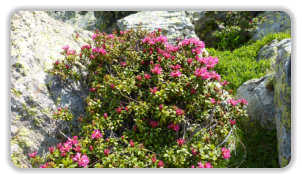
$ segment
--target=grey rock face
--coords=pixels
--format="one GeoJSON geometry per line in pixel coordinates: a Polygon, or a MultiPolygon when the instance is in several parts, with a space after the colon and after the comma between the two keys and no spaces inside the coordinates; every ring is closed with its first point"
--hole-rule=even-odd
{"type": "MultiPolygon", "coordinates": [[[[66,123],[52,120],[52,113],[59,107],[68,107],[76,117],[84,113],[84,104],[83,100],[86,96],[80,91],[85,91],[85,86],[78,84],[72,84],[69,86],[61,84],[48,74],[47,70],[52,68],[52,64],[57,60],[64,57],[60,54],[62,46],[69,45],[70,47],[79,51],[81,45],[87,44],[90,38],[91,33],[78,28],[74,28],[67,24],[50,18],[45,12],[39,11],[19,11],[14,14],[11,19],[11,145],[11,156],[14,163],[19,167],[30,167],[27,153],[36,151],[40,154],[47,152],[49,146],[55,145],[62,136],[58,130],[66,127],[66,123]],[[79,38],[75,38],[75,33],[79,33],[79,38]]],[[[73,123],[75,128],[78,123],[73,123]]]]}
{"type": "Polygon", "coordinates": [[[267,35],[271,33],[275,33],[282,32],[290,33],[291,31],[291,21],[290,17],[287,13],[283,12],[273,11],[268,11],[258,15],[258,17],[267,17],[267,21],[264,22],[258,25],[258,28],[254,34],[252,38],[254,40],[258,40],[267,35]]]}
{"type": "Polygon", "coordinates": [[[194,31],[194,26],[192,23],[192,12],[189,13],[184,11],[142,11],[144,12],[139,12],[135,14],[132,14],[124,18],[117,21],[117,24],[120,29],[124,30],[132,28],[136,28],[141,25],[142,29],[145,29],[149,31],[153,31],[161,28],[164,35],[168,37],[170,43],[176,41],[177,37],[184,38],[190,38],[192,37],[197,38],[197,37],[194,31]]]}
{"type": "Polygon", "coordinates": [[[275,71],[276,67],[276,61],[278,56],[280,52],[278,50],[282,49],[286,49],[290,48],[291,44],[291,40],[288,38],[286,39],[284,39],[281,41],[280,42],[276,40],[272,41],[271,43],[264,46],[260,49],[258,57],[257,56],[257,61],[259,61],[264,59],[266,60],[270,60],[271,64],[271,70],[274,71],[275,71]]]}
{"type": "Polygon", "coordinates": [[[276,59],[276,70],[274,83],[275,93],[275,97],[274,101],[275,105],[275,115],[277,134],[278,143],[279,163],[281,167],[285,167],[291,159],[291,41],[288,39],[284,39],[283,41],[288,43],[284,43],[280,46],[278,46],[278,55],[276,59]]]}
{"type": "Polygon", "coordinates": [[[248,102],[247,109],[247,113],[249,116],[251,120],[255,120],[260,122],[259,123],[263,126],[265,126],[270,129],[274,129],[275,127],[275,123],[274,116],[275,112],[274,101],[274,91],[272,90],[268,90],[266,86],[269,81],[272,77],[272,75],[268,75],[259,79],[255,79],[247,81],[243,85],[238,88],[237,93],[237,97],[240,98],[246,99],[248,102]]]}

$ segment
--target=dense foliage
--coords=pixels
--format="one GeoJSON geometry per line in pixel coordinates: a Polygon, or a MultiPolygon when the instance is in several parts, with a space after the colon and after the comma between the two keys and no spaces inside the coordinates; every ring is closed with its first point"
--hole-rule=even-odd
{"type": "Polygon", "coordinates": [[[196,27],[198,36],[202,39],[205,39],[206,44],[210,47],[220,50],[233,50],[240,47],[251,39],[253,33],[257,28],[257,24],[266,20],[266,17],[255,17],[258,12],[254,11],[207,11],[205,14],[206,21],[200,25],[197,21],[196,27]]]}
{"type": "MultiPolygon", "coordinates": [[[[232,140],[236,131],[236,122],[245,119],[246,114],[243,108],[247,103],[244,99],[234,99],[223,89],[229,83],[223,79],[212,69],[219,61],[217,57],[205,56],[204,50],[205,44],[197,39],[189,39],[179,40],[173,44],[169,44],[167,38],[161,35],[161,28],[151,33],[139,29],[135,30],[131,29],[124,32],[109,34],[97,32],[92,36],[93,43],[82,46],[80,54],[64,45],[62,53],[65,57],[55,62],[51,73],[63,81],[80,81],[89,86],[89,95],[86,100],[87,104],[86,116],[78,119],[81,123],[82,132],[77,136],[70,137],[63,142],[54,147],[49,148],[49,154],[41,157],[34,153],[30,154],[33,167],[51,168],[56,167],[72,168],[77,167],[118,167],[122,168],[135,167],[196,167],[200,168],[227,167],[231,150],[234,146],[232,140]]],[[[69,114],[67,110],[60,109],[54,114],[54,118],[69,120],[69,114]],[[62,116],[61,111],[66,112],[67,117],[62,116]]]]}
{"type": "Polygon", "coordinates": [[[282,33],[277,33],[268,35],[262,39],[255,42],[250,42],[246,45],[233,51],[222,51],[216,50],[212,48],[206,49],[210,54],[216,56],[221,59],[219,63],[215,66],[215,70],[222,75],[222,78],[230,82],[229,89],[235,89],[235,90],[245,82],[251,79],[256,79],[265,75],[270,71],[268,71],[271,65],[270,59],[261,59],[257,60],[259,53],[260,49],[265,45],[271,43],[274,39],[279,41],[285,38],[291,38],[290,34],[282,33]]]}

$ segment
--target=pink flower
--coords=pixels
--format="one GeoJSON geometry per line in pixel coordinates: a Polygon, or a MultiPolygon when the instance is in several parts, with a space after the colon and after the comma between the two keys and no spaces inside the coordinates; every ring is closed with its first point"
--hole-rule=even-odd
{"type": "Polygon", "coordinates": [[[181,65],[177,64],[175,66],[171,65],[170,66],[173,70],[177,70],[181,69],[181,65]]]}
{"type": "Polygon", "coordinates": [[[91,139],[98,139],[103,137],[99,130],[97,129],[98,130],[94,130],[91,136],[91,139]]]}
{"type": "Polygon", "coordinates": [[[204,164],[203,164],[200,162],[198,162],[198,167],[196,168],[204,168],[204,164]]]}
{"type": "Polygon", "coordinates": [[[196,155],[197,153],[195,149],[191,149],[193,155],[196,155]]]}
{"type": "Polygon", "coordinates": [[[142,79],[141,75],[140,75],[136,77],[140,82],[142,79]]]}
{"type": "Polygon", "coordinates": [[[66,51],[70,48],[67,44],[66,46],[63,46],[62,49],[66,51]]]}
{"type": "Polygon", "coordinates": [[[212,79],[214,79],[218,81],[222,80],[221,79],[221,77],[217,72],[213,71],[212,70],[211,75],[212,79]]]}
{"type": "Polygon", "coordinates": [[[150,124],[152,127],[152,128],[156,128],[158,126],[159,122],[155,121],[151,121],[150,124]]]}
{"type": "Polygon", "coordinates": [[[59,64],[59,60],[58,59],[55,63],[57,66],[59,64]]]}
{"type": "Polygon", "coordinates": [[[219,83],[222,85],[224,85],[231,84],[225,80],[224,81],[219,83]]]}
{"type": "Polygon", "coordinates": [[[120,62],[121,66],[124,67],[127,65],[126,62],[120,62]]]}
{"type": "Polygon", "coordinates": [[[115,85],[113,84],[111,84],[109,85],[111,89],[115,89],[115,85]]]}
{"type": "Polygon", "coordinates": [[[49,164],[47,163],[42,165],[38,168],[48,168],[49,164]]]}
{"type": "Polygon", "coordinates": [[[93,34],[92,36],[92,40],[95,40],[98,36],[98,34],[93,34]]]}
{"type": "Polygon", "coordinates": [[[158,57],[158,61],[161,62],[162,59],[159,55],[158,57]]]}
{"type": "Polygon", "coordinates": [[[150,88],[150,92],[153,94],[155,94],[157,91],[157,87],[152,88],[154,89],[150,88]]]}
{"type": "Polygon", "coordinates": [[[78,165],[81,167],[87,167],[89,162],[89,159],[86,154],[81,155],[83,156],[78,160],[78,165]]]}
{"type": "Polygon", "coordinates": [[[37,153],[37,150],[36,152],[30,153],[27,154],[32,158],[35,158],[37,153]]]}
{"type": "Polygon", "coordinates": [[[178,108],[176,110],[176,115],[179,116],[184,114],[184,111],[182,109],[178,108]]]}
{"type": "Polygon", "coordinates": [[[158,163],[158,167],[160,168],[164,166],[163,160],[162,162],[161,159],[158,163]]]}
{"type": "Polygon", "coordinates": [[[134,147],[135,144],[132,140],[131,138],[130,142],[130,146],[133,147],[134,147]]]}
{"type": "Polygon", "coordinates": [[[80,158],[81,157],[81,153],[77,153],[72,159],[73,159],[73,161],[77,162],[80,158]]]}
{"type": "Polygon", "coordinates": [[[89,89],[90,92],[93,92],[97,90],[94,88],[89,89]]]}
{"type": "Polygon", "coordinates": [[[232,99],[230,99],[226,102],[229,103],[233,106],[236,106],[238,102],[239,101],[232,99]]]}
{"type": "Polygon", "coordinates": [[[170,124],[166,127],[168,127],[168,129],[173,130],[177,132],[179,131],[180,127],[178,124],[172,124],[174,123],[170,124]]]}
{"type": "Polygon", "coordinates": [[[77,145],[79,146],[76,146],[76,148],[72,148],[77,152],[80,152],[81,150],[81,145],[77,145]]]}
{"type": "Polygon", "coordinates": [[[243,105],[247,105],[249,103],[244,99],[240,99],[239,102],[243,105]]]}
{"type": "Polygon", "coordinates": [[[214,98],[213,98],[210,100],[211,104],[215,104],[216,102],[214,98]]]}
{"type": "Polygon", "coordinates": [[[188,57],[187,61],[189,65],[193,62],[193,59],[189,58],[188,57]]]}
{"type": "Polygon", "coordinates": [[[206,168],[212,168],[212,164],[211,166],[210,162],[208,162],[203,166],[206,168]]]}
{"type": "Polygon", "coordinates": [[[158,28],[158,32],[161,32],[163,30],[160,28],[158,28]]]}
{"type": "Polygon", "coordinates": [[[191,89],[191,93],[192,95],[196,93],[197,90],[195,89],[191,89]]]}
{"type": "Polygon", "coordinates": [[[146,73],[144,75],[145,79],[147,79],[151,78],[151,75],[150,75],[146,73]]]}
{"type": "Polygon", "coordinates": [[[231,157],[230,150],[223,147],[224,148],[221,148],[223,158],[225,159],[229,159],[227,158],[231,157]]]}
{"type": "Polygon", "coordinates": [[[54,152],[54,147],[50,147],[48,148],[51,154],[54,152]]]}
{"type": "Polygon", "coordinates": [[[67,64],[66,63],[65,68],[69,69],[67,68],[69,68],[71,67],[67,64]]]}
{"type": "Polygon", "coordinates": [[[173,78],[181,77],[181,72],[177,70],[178,71],[172,71],[170,74],[170,76],[175,77],[173,78]]]}
{"type": "Polygon", "coordinates": [[[106,113],[104,113],[103,116],[106,120],[108,118],[108,114],[106,113]]]}
{"type": "Polygon", "coordinates": [[[91,54],[90,57],[90,59],[94,60],[95,59],[94,55],[91,54]]]}
{"type": "Polygon", "coordinates": [[[233,120],[231,119],[229,120],[231,125],[234,126],[232,125],[236,124],[236,120],[233,120]]]}
{"type": "Polygon", "coordinates": [[[200,77],[205,80],[211,78],[211,75],[210,74],[205,67],[201,67],[203,68],[197,68],[195,71],[195,75],[196,77],[200,77]]]}
{"type": "Polygon", "coordinates": [[[122,108],[120,106],[119,108],[115,108],[116,112],[119,114],[122,112],[122,108]]]}
{"type": "Polygon", "coordinates": [[[104,153],[107,157],[109,154],[109,149],[105,149],[104,152],[104,153]]]}
{"type": "Polygon", "coordinates": [[[184,145],[185,139],[181,139],[180,137],[177,141],[177,142],[180,147],[182,147],[183,143],[184,145]]]}
{"type": "Polygon", "coordinates": [[[164,109],[163,108],[163,104],[160,104],[159,107],[160,110],[164,109]]]}
{"type": "Polygon", "coordinates": [[[192,165],[191,168],[195,168],[195,165],[192,165]]]}
{"type": "Polygon", "coordinates": [[[90,151],[93,151],[93,146],[89,146],[90,151]]]}
{"type": "Polygon", "coordinates": [[[157,75],[161,74],[162,70],[162,68],[158,65],[160,64],[155,64],[155,67],[152,69],[151,70],[152,73],[156,75],[157,75]]]}
{"type": "Polygon", "coordinates": [[[66,156],[66,152],[64,150],[61,154],[62,157],[65,157],[66,156]]]}
{"type": "Polygon", "coordinates": [[[156,157],[152,157],[152,159],[151,159],[154,164],[156,161],[156,157]]]}

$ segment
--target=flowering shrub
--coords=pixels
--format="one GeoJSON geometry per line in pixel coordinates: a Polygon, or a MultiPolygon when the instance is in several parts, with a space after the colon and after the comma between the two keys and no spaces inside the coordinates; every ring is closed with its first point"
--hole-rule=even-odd
{"type": "Polygon", "coordinates": [[[197,39],[189,39],[179,40],[174,44],[169,44],[167,38],[161,35],[161,30],[148,33],[140,29],[136,30],[132,29],[118,33],[108,34],[96,31],[92,38],[94,43],[82,46],[80,53],[76,53],[67,46],[63,47],[63,54],[65,58],[54,63],[54,67],[51,72],[62,79],[81,80],[89,86],[89,95],[86,100],[87,104],[87,114],[81,121],[82,132],[78,136],[70,137],[65,141],[51,148],[46,156],[32,158],[34,167],[114,167],[126,168],[131,167],[189,167],[200,168],[227,167],[228,160],[232,146],[231,139],[236,129],[234,123],[247,117],[243,107],[248,102],[234,99],[222,89],[229,83],[222,80],[219,74],[212,69],[220,61],[215,57],[208,57],[203,54],[205,44],[197,39]],[[77,67],[79,62],[88,75],[81,75],[77,67]]]}

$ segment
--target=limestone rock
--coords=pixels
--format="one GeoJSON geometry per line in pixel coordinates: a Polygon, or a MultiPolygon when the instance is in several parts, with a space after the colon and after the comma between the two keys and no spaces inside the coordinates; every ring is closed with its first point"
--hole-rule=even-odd
{"type": "Polygon", "coordinates": [[[267,19],[265,22],[258,24],[258,27],[254,34],[252,38],[254,41],[258,40],[267,35],[271,33],[275,33],[282,32],[290,33],[291,31],[291,21],[290,17],[286,12],[272,11],[267,11],[262,13],[261,13],[257,16],[260,17],[267,17],[267,19]]]}
{"type": "Polygon", "coordinates": [[[188,13],[184,11],[142,11],[144,12],[139,12],[135,14],[132,14],[124,18],[117,21],[117,24],[120,29],[124,30],[132,28],[136,28],[141,25],[142,29],[145,29],[149,31],[153,31],[161,28],[164,35],[168,38],[170,43],[176,41],[177,37],[183,38],[190,38],[192,37],[197,38],[197,37],[194,31],[194,26],[192,23],[192,16],[188,13]]]}
{"type": "MultiPolygon", "coordinates": [[[[64,57],[60,54],[62,46],[68,45],[79,52],[81,45],[87,44],[91,36],[91,32],[85,31],[81,29],[73,27],[63,22],[55,20],[42,11],[18,11],[11,17],[11,127],[11,145],[12,143],[11,153],[12,159],[16,166],[21,167],[30,167],[28,160],[28,153],[38,150],[38,154],[42,154],[48,151],[48,147],[57,143],[59,139],[63,137],[58,131],[59,127],[66,125],[61,122],[57,122],[52,119],[52,113],[59,107],[68,107],[76,117],[83,113],[85,95],[80,91],[85,91],[85,87],[81,84],[72,84],[68,86],[61,84],[48,74],[47,70],[51,68],[53,63],[57,60],[64,57]],[[75,38],[75,33],[79,33],[79,38],[75,38]]],[[[76,127],[76,123],[72,123],[76,127]]]]}

